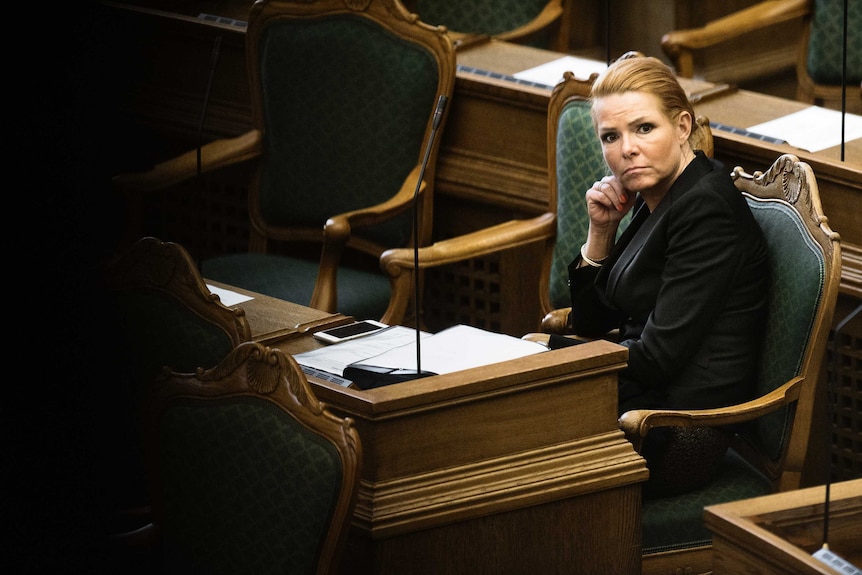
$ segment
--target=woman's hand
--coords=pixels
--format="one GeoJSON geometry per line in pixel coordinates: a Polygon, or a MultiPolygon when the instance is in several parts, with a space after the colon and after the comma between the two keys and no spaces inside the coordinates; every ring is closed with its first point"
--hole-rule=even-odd
{"type": "Polygon", "coordinates": [[[597,229],[611,229],[615,231],[622,219],[634,204],[636,194],[627,192],[615,176],[607,176],[596,182],[586,191],[585,196],[591,226],[597,229]]]}

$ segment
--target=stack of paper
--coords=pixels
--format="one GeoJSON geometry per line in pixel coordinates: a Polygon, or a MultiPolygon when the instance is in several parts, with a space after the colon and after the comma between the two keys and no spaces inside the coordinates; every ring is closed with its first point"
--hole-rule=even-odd
{"type": "MultiPolygon", "coordinates": [[[[518,358],[546,351],[546,347],[537,343],[464,325],[458,325],[435,334],[421,333],[421,369],[438,374],[450,373],[518,358]]],[[[395,326],[378,333],[294,356],[298,363],[341,376],[348,365],[357,363],[402,369],[416,369],[416,330],[400,326],[395,326]]]]}

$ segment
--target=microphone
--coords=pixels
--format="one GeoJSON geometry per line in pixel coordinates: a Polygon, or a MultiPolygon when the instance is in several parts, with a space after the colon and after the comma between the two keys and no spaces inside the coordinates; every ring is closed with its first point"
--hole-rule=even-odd
{"type": "Polygon", "coordinates": [[[419,237],[418,196],[439,126],[443,117],[448,100],[447,95],[440,95],[432,119],[432,125],[414,192],[413,203],[414,255],[414,316],[416,339],[416,368],[391,368],[358,363],[348,365],[343,372],[343,377],[350,380],[361,389],[369,389],[402,382],[433,376],[438,374],[421,369],[421,344],[419,290],[419,237]]]}

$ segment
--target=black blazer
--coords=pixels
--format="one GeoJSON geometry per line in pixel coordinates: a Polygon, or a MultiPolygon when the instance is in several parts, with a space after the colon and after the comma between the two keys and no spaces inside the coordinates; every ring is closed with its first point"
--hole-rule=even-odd
{"type": "Polygon", "coordinates": [[[603,267],[577,267],[580,257],[570,265],[569,272],[573,308],[568,322],[577,334],[597,337],[616,327],[620,330],[620,343],[629,349],[628,366],[619,373],[619,413],[635,408],[703,408],[724,406],[751,398],[762,336],[767,294],[767,252],[764,238],[745,201],[722,164],[698,153],[696,159],[687,167],[652,214],[640,200],[631,223],[617,241],[603,267]]]}

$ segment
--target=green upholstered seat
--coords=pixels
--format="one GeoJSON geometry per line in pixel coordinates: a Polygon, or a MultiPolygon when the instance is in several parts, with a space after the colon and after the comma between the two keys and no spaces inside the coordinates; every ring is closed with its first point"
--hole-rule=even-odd
{"type": "MultiPolygon", "coordinates": [[[[781,34],[780,42],[774,43],[774,54],[769,58],[764,58],[761,69],[744,72],[746,65],[739,67],[744,80],[766,80],[787,68],[792,62],[793,51],[786,49],[795,47],[796,99],[802,102],[858,114],[862,111],[862,3],[855,0],[763,0],[707,23],[702,27],[668,32],[662,38],[662,47],[681,76],[692,77],[696,76],[695,63],[701,60],[705,50],[716,51],[724,45],[745,43],[748,35],[755,34],[766,39],[781,34]],[[846,27],[846,69],[844,59],[845,23],[846,27]],[[788,37],[787,30],[800,29],[788,37]],[[842,86],[842,80],[846,81],[846,92],[842,86]],[[843,21],[847,5],[847,21],[843,21]]],[[[719,75],[736,67],[729,64],[714,68],[719,75]]],[[[707,79],[719,82],[718,77],[707,79]]]]}
{"type": "Polygon", "coordinates": [[[673,497],[645,499],[642,508],[642,553],[654,553],[709,545],[711,541],[711,533],[703,524],[703,508],[708,505],[744,499],[772,493],[772,485],[769,479],[755,469],[731,449],[726,455],[719,471],[707,486],[673,497]]]}
{"type": "Polygon", "coordinates": [[[173,295],[159,290],[142,290],[138,292],[130,291],[116,294],[115,304],[123,311],[119,337],[129,345],[126,349],[135,363],[134,378],[140,385],[153,380],[163,367],[168,366],[178,371],[192,372],[198,367],[210,367],[216,365],[235,345],[228,333],[187,307],[173,295]]]}
{"type": "Polygon", "coordinates": [[[203,374],[165,374],[149,389],[146,423],[147,450],[152,480],[154,525],[164,573],[307,574],[334,572],[339,561],[356,498],[362,453],[359,437],[351,421],[334,416],[317,399],[297,364],[287,355],[252,342],[238,346],[219,366],[203,374]]]}
{"type": "MultiPolygon", "coordinates": [[[[319,266],[319,262],[273,254],[249,253],[229,254],[202,261],[202,271],[208,278],[232,285],[240,285],[245,289],[296,303],[309,304],[314,290],[319,266]]],[[[376,319],[382,317],[389,303],[391,292],[387,277],[377,272],[344,266],[337,271],[338,307],[342,313],[362,319],[376,319]]]]}

